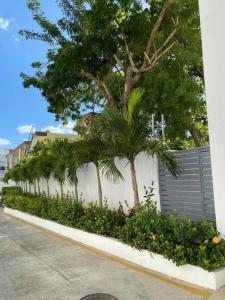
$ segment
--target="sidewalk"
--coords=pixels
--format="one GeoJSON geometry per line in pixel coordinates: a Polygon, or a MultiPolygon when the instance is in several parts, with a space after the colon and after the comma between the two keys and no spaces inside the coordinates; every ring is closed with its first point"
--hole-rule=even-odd
{"type": "Polygon", "coordinates": [[[119,300],[182,300],[201,299],[220,300],[225,299],[225,289],[213,294],[208,298],[199,295],[191,293],[184,289],[179,288],[171,284],[134,270],[126,266],[99,255],[91,251],[32,226],[6,216],[0,211],[0,300],[9,300],[20,299],[26,300],[31,299],[36,300],[42,299],[55,300],[59,299],[68,300],[78,300],[86,295],[94,293],[107,293],[113,295],[119,300]]]}

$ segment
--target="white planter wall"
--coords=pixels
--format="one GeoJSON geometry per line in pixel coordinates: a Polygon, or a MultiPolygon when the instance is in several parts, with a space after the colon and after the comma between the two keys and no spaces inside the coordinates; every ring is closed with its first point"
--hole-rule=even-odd
{"type": "MultiPolygon", "coordinates": [[[[101,176],[102,182],[103,198],[106,198],[110,208],[118,207],[120,201],[125,208],[125,199],[128,203],[129,207],[133,207],[133,193],[131,180],[130,169],[125,159],[122,160],[116,159],[116,164],[124,177],[124,181],[120,181],[119,183],[114,183],[108,180],[105,176],[101,176]]],[[[159,209],[160,209],[158,166],[157,158],[148,157],[145,153],[140,153],[136,158],[135,162],[140,199],[143,200],[144,192],[144,186],[149,187],[154,183],[155,193],[154,199],[156,202],[159,209]]],[[[98,201],[97,181],[96,170],[94,164],[89,164],[86,166],[79,170],[78,171],[78,192],[84,201],[85,204],[98,201]]],[[[60,186],[58,182],[51,178],[49,183],[51,195],[55,195],[60,194],[60,186]]],[[[74,194],[74,188],[67,180],[64,185],[64,192],[67,193],[74,194]]],[[[46,180],[42,179],[40,183],[41,191],[43,192],[47,192],[46,180]]],[[[34,190],[32,186],[32,193],[34,190]]]]}
{"type": "Polygon", "coordinates": [[[118,240],[90,233],[80,230],[64,226],[51,221],[45,220],[20,211],[7,208],[3,211],[7,214],[31,223],[40,227],[51,231],[55,233],[94,248],[138,265],[174,278],[209,289],[216,290],[225,285],[225,267],[212,272],[209,272],[199,267],[188,265],[178,267],[173,262],[168,260],[161,255],[155,254],[144,250],[140,251],[120,242],[118,240]]]}

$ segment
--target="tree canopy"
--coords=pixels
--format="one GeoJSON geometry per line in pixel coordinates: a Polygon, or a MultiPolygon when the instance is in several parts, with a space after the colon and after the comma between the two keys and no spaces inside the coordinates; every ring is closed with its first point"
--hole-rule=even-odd
{"type": "Polygon", "coordinates": [[[146,112],[150,114],[155,112],[157,121],[161,113],[165,114],[167,135],[173,145],[179,137],[186,139],[189,132],[198,146],[206,136],[204,128],[206,124],[202,59],[198,4],[198,0],[143,0],[115,0],[111,1],[99,0],[57,0],[62,12],[62,17],[55,25],[46,18],[38,0],[28,0],[28,6],[41,29],[39,33],[21,29],[21,34],[30,39],[39,39],[49,44],[49,49],[47,55],[47,62],[34,62],[32,65],[36,71],[33,76],[22,73],[24,87],[34,86],[41,90],[42,94],[48,102],[48,109],[55,114],[57,119],[61,119],[65,121],[69,118],[75,119],[84,113],[105,107],[112,107],[120,110],[126,104],[133,89],[140,86],[144,88],[145,92],[146,112]],[[203,126],[202,135],[200,130],[203,126]]]}

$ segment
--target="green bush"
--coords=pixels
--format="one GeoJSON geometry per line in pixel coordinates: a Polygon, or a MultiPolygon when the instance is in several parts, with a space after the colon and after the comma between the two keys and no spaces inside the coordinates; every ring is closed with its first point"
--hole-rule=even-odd
{"type": "Polygon", "coordinates": [[[120,229],[125,225],[126,217],[121,206],[119,209],[109,209],[107,205],[101,207],[94,203],[90,203],[88,207],[85,210],[85,214],[81,217],[80,222],[80,228],[81,228],[86,231],[94,233],[101,234],[107,236],[115,237],[119,237],[120,233],[120,229]]]}
{"type": "Polygon", "coordinates": [[[207,270],[211,271],[225,265],[225,240],[221,239],[214,223],[204,219],[196,223],[188,217],[182,217],[175,214],[167,215],[157,212],[155,206],[148,202],[147,203],[140,206],[140,207],[132,217],[126,219],[126,223],[121,233],[121,238],[124,242],[129,244],[133,247],[140,249],[145,249],[160,254],[176,263],[178,266],[186,264],[190,264],[199,266],[207,270]]]}
{"type": "Polygon", "coordinates": [[[3,187],[2,190],[1,194],[4,195],[8,195],[13,194],[15,195],[22,194],[22,189],[20,187],[16,186],[11,186],[7,187],[3,187]]]}
{"type": "Polygon", "coordinates": [[[214,223],[204,219],[196,223],[188,217],[180,217],[175,214],[168,216],[162,213],[157,212],[155,205],[149,199],[145,204],[141,204],[137,210],[131,209],[129,214],[125,215],[121,206],[117,209],[109,209],[107,205],[100,207],[92,202],[88,207],[84,207],[81,202],[75,201],[68,197],[63,199],[55,198],[50,199],[45,196],[17,195],[8,195],[4,203],[8,207],[30,213],[37,216],[57,222],[64,225],[103,235],[117,238],[137,249],[145,249],[162,255],[171,260],[178,265],[190,264],[198,266],[210,271],[214,270],[225,265],[225,240],[220,237],[214,223]]]}

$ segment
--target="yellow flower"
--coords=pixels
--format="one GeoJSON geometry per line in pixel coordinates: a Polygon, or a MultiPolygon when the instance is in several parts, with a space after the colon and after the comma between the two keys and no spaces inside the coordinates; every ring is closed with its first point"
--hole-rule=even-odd
{"type": "Polygon", "coordinates": [[[204,244],[208,244],[208,242],[210,241],[206,240],[205,239],[204,244]]]}
{"type": "Polygon", "coordinates": [[[152,236],[152,240],[155,241],[156,239],[156,235],[153,234],[152,236]]]}
{"type": "Polygon", "coordinates": [[[214,244],[219,244],[221,242],[221,238],[218,236],[214,236],[212,240],[214,244]]]}

